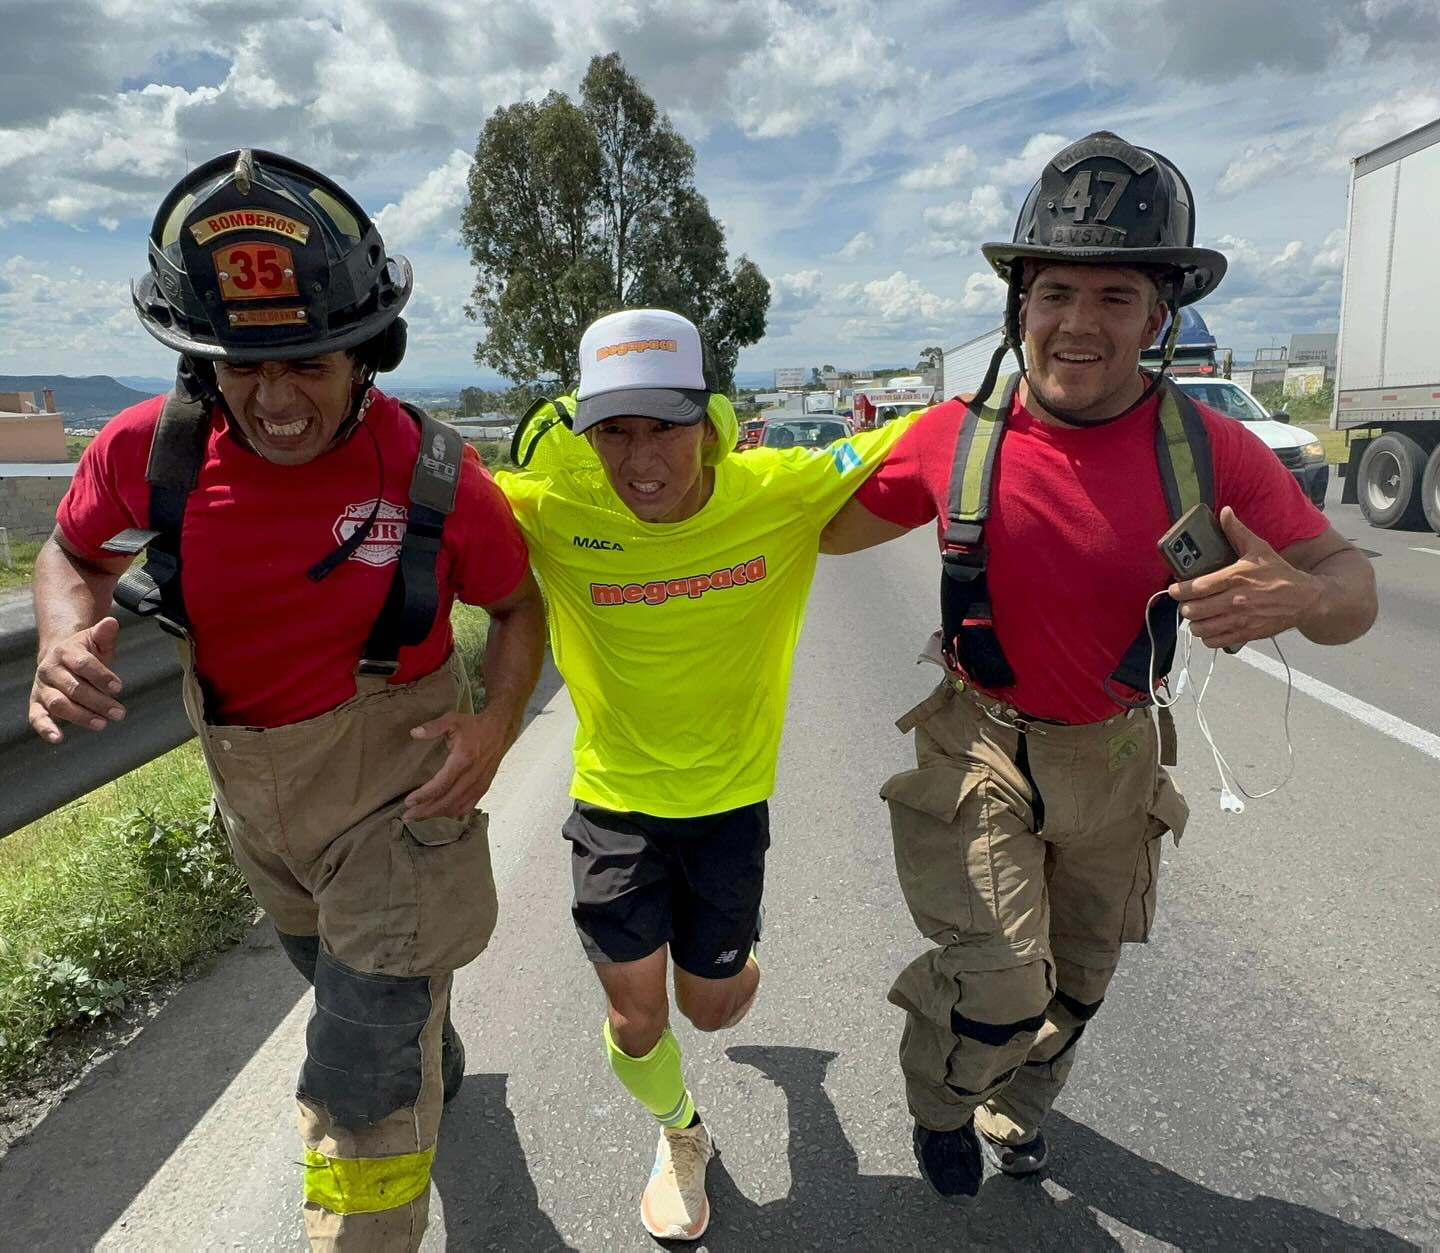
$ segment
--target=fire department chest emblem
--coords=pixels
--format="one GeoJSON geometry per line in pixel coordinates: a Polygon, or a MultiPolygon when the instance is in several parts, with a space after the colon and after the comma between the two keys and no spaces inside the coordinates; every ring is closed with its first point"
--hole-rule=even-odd
{"type": "MultiPolygon", "coordinates": [[[[357,560],[376,567],[388,565],[397,560],[401,541],[406,529],[407,509],[381,500],[375,522],[368,536],[350,556],[349,560],[357,560]]],[[[335,523],[332,532],[337,543],[343,543],[362,527],[377,503],[373,499],[349,505],[335,523]]]]}

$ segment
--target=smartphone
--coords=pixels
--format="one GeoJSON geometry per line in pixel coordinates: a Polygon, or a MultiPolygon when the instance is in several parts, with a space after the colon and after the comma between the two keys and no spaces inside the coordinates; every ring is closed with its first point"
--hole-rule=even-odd
{"type": "MultiPolygon", "coordinates": [[[[1220,570],[1236,562],[1237,556],[1210,507],[1202,503],[1186,512],[1159,540],[1157,548],[1177,578],[1182,581],[1194,579],[1220,570]]],[[[1225,648],[1226,653],[1236,654],[1243,645],[1232,645],[1225,648]]]]}
{"type": "Polygon", "coordinates": [[[1209,506],[1202,503],[1187,511],[1157,542],[1160,553],[1179,580],[1185,581],[1218,571],[1234,563],[1237,556],[1209,506]]]}

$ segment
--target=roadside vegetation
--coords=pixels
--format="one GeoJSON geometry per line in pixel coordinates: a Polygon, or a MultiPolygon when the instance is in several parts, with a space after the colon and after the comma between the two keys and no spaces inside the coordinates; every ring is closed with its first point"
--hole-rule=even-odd
{"type": "Polygon", "coordinates": [[[469,440],[480,454],[483,464],[492,471],[509,464],[510,440],[469,440]]]}
{"type": "MultiPolygon", "coordinates": [[[[254,902],[231,859],[223,831],[211,818],[209,782],[198,746],[191,742],[0,840],[0,1081],[16,1079],[42,1054],[57,1030],[94,1024],[155,985],[193,969],[198,962],[239,940],[256,916],[254,902]]],[[[479,697],[484,688],[479,677],[489,619],[481,609],[457,605],[452,618],[457,642],[479,697]]]]}
{"type": "Polygon", "coordinates": [[[40,542],[27,542],[10,539],[8,543],[10,564],[6,564],[4,547],[0,545],[0,596],[30,585],[33,579],[34,562],[41,547],[40,542]]]}
{"type": "Polygon", "coordinates": [[[1254,395],[1271,413],[1284,410],[1289,413],[1293,424],[1308,430],[1324,445],[1328,462],[1342,465],[1349,460],[1349,440],[1374,433],[1366,430],[1336,431],[1328,429],[1334,402],[1333,385],[1328,385],[1314,394],[1285,396],[1280,385],[1276,384],[1258,389],[1254,395]]]}

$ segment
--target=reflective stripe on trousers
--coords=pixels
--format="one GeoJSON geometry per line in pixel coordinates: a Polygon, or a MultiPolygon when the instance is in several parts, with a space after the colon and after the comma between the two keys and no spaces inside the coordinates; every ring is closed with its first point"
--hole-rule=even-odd
{"type": "Polygon", "coordinates": [[[403,796],[433,776],[447,756],[447,741],[416,741],[409,730],[452,710],[470,711],[469,690],[458,657],[413,683],[390,686],[383,678],[358,677],[356,697],[310,720],[278,728],[228,727],[204,720],[204,695],[186,644],[181,643],[186,710],[197,732],[234,855],[256,897],[280,931],[292,936],[319,936],[316,993],[297,1098],[305,1164],[306,1226],[313,1248],[344,1250],[416,1249],[427,1222],[429,1178],[442,1105],[441,1036],[453,972],[482,952],[494,927],[496,908],[485,814],[404,822],[403,796]]]}

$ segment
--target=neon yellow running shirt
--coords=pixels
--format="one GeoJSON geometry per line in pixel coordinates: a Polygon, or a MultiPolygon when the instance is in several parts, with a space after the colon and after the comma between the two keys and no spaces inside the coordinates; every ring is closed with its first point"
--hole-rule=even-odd
{"type": "Polygon", "coordinates": [[[800,633],[822,529],[909,426],[912,417],[844,439],[822,450],[764,448],[723,457],[715,467],[714,494],[696,515],[680,523],[642,523],[617,498],[587,441],[559,427],[543,439],[556,450],[524,470],[500,470],[494,476],[514,508],[548,601],[551,650],[578,714],[571,795],[608,809],[687,818],[717,813],[768,798],[773,789],[793,652],[800,633]]]}

